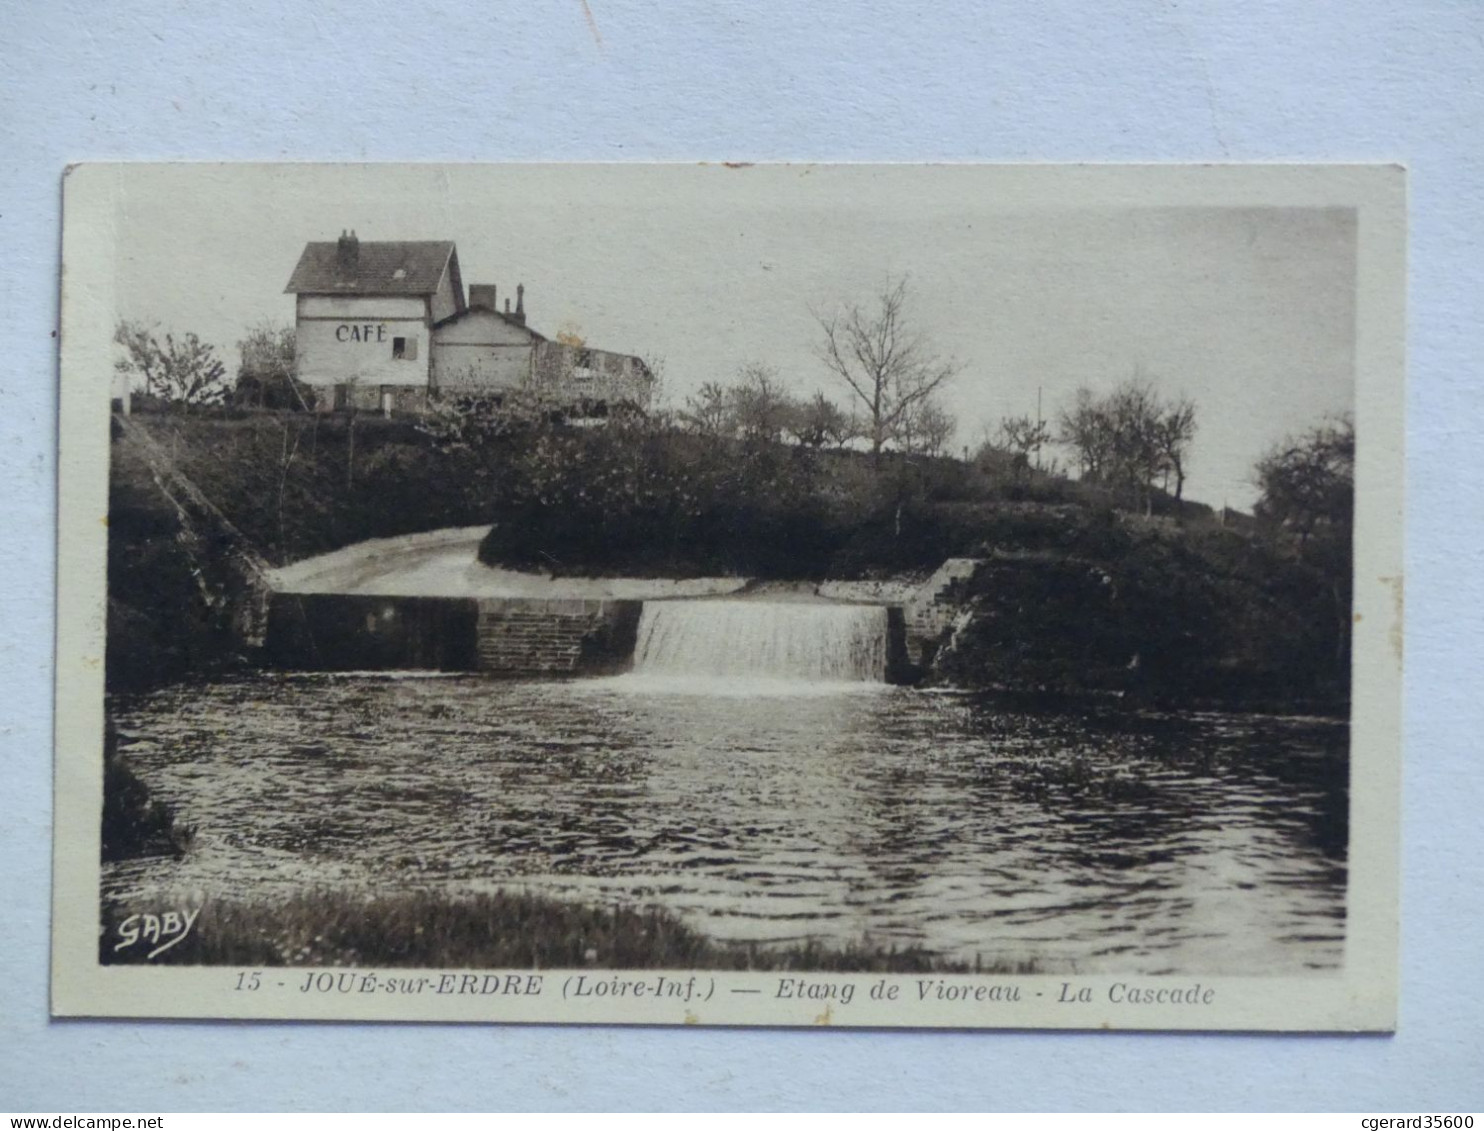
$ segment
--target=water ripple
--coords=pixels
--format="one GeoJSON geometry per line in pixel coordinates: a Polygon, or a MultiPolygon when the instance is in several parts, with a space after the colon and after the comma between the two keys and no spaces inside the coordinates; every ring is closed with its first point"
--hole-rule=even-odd
{"type": "Polygon", "coordinates": [[[916,944],[958,957],[1035,958],[1087,970],[1270,973],[1337,966],[1343,952],[1347,728],[1334,722],[1216,714],[1042,713],[1006,710],[976,697],[933,695],[892,688],[810,695],[716,698],[626,680],[514,684],[462,677],[421,680],[361,676],[252,678],[154,693],[109,704],[127,755],[145,781],[198,835],[185,860],[132,861],[105,869],[106,893],[128,897],[196,891],[245,896],[310,887],[524,889],[580,900],[661,902],[719,938],[916,944]]]}

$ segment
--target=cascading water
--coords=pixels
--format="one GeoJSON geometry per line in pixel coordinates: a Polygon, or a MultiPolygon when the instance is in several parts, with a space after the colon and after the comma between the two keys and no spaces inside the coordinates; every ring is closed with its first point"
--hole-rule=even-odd
{"type": "Polygon", "coordinates": [[[646,602],[639,622],[634,674],[647,677],[793,681],[816,683],[882,683],[885,679],[887,656],[887,611],[884,607],[703,599],[646,602]]]}

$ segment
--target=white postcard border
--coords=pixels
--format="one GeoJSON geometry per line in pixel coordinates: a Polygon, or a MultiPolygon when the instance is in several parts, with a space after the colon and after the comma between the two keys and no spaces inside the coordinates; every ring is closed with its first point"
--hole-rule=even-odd
{"type": "MultiPolygon", "coordinates": [[[[61,347],[52,1013],[61,1016],[713,1025],[1340,1031],[1393,1029],[1396,1017],[1401,736],[1405,213],[1403,170],[1379,166],[864,166],[876,178],[993,176],[999,190],[1028,207],[1092,205],[1351,205],[1359,214],[1356,382],[1357,466],[1349,878],[1344,970],[1289,978],[734,973],[718,971],[462,971],[270,969],[256,972],[234,968],[103,966],[97,962],[109,412],[114,269],[123,182],[142,166],[90,165],[71,169],[65,183],[61,347]],[[1130,988],[1190,992],[1195,1001],[1144,1005],[1128,1001],[1130,988]],[[834,996],[799,996],[794,989],[834,985],[834,996]],[[425,978],[417,993],[387,989],[394,978],[411,988],[425,978]],[[581,991],[626,983],[622,995],[581,991]]],[[[441,166],[291,166],[328,179],[373,174],[391,186],[424,181],[441,166]]],[[[749,171],[763,191],[800,166],[761,166],[749,171]]],[[[201,166],[219,188],[245,166],[201,166]]],[[[696,166],[623,166],[642,177],[696,166]]],[[[529,166],[530,175],[560,179],[568,166],[529,166]]],[[[464,176],[479,167],[449,166],[464,176]]]]}

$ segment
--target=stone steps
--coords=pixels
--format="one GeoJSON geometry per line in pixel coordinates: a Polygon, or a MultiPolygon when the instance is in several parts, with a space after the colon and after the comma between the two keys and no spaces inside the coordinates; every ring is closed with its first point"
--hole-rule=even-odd
{"type": "Polygon", "coordinates": [[[953,586],[970,578],[983,563],[983,558],[950,558],[945,561],[914,594],[903,609],[909,657],[915,663],[922,665],[929,662],[946,635],[955,628],[962,610],[949,596],[953,586]]]}

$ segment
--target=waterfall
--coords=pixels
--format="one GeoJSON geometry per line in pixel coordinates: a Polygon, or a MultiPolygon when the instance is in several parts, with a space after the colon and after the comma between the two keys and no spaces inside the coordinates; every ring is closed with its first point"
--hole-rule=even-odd
{"type": "Polygon", "coordinates": [[[640,620],[635,655],[636,675],[712,679],[759,679],[813,682],[884,682],[887,656],[887,612],[885,607],[704,599],[645,602],[640,620]]]}

